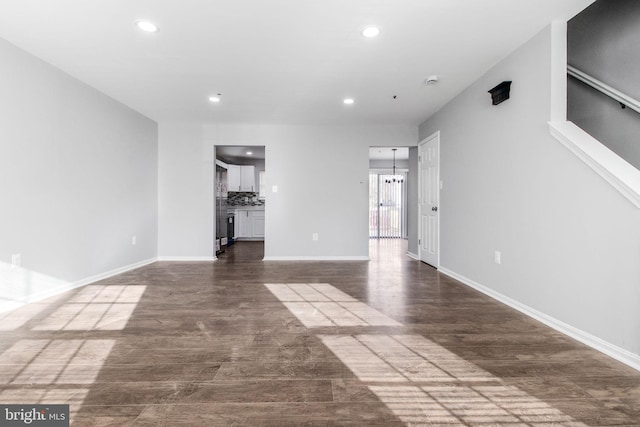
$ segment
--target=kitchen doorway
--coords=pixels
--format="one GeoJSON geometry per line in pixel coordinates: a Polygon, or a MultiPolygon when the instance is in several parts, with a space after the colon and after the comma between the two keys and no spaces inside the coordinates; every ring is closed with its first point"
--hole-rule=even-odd
{"type": "Polygon", "coordinates": [[[369,201],[369,239],[407,239],[408,235],[407,226],[407,195],[408,161],[409,151],[407,147],[370,147],[369,201]]]}
{"type": "Polygon", "coordinates": [[[214,187],[215,191],[215,254],[219,258],[241,253],[247,256],[247,252],[255,252],[262,259],[264,255],[265,223],[267,206],[265,181],[266,171],[265,146],[244,146],[218,145],[214,147],[216,168],[214,187]]]}

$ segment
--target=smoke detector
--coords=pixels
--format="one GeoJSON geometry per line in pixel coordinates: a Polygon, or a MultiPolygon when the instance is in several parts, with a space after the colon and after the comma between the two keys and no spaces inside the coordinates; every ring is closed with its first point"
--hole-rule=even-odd
{"type": "Polygon", "coordinates": [[[424,82],[425,85],[433,85],[437,83],[439,79],[439,76],[437,75],[430,75],[432,76],[428,76],[424,82]]]}

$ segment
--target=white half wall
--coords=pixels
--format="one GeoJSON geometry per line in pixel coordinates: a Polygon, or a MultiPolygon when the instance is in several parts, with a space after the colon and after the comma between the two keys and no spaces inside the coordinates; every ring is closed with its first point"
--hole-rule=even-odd
{"type": "Polygon", "coordinates": [[[163,259],[200,259],[205,258],[214,259],[214,180],[215,163],[213,147],[208,147],[203,144],[203,130],[200,124],[175,124],[169,125],[160,123],[159,128],[159,160],[158,167],[159,227],[158,254],[163,259]]]}
{"type": "Polygon", "coordinates": [[[266,150],[265,259],[363,259],[368,257],[368,179],[370,146],[416,146],[417,126],[306,126],[219,124],[200,125],[180,123],[159,125],[159,186],[159,253],[161,257],[213,257],[214,145],[264,145],[266,150]],[[312,241],[312,233],[318,233],[318,241],[312,241]],[[277,186],[278,191],[273,193],[273,186],[277,186]]]}
{"type": "Polygon", "coordinates": [[[441,130],[441,176],[444,185],[441,195],[441,265],[444,269],[545,316],[602,342],[640,356],[640,211],[598,175],[550,135],[547,123],[553,115],[551,111],[553,31],[550,26],[510,55],[420,126],[420,139],[441,130]],[[511,99],[493,107],[487,90],[505,80],[512,80],[511,99]],[[501,251],[501,265],[494,263],[494,251],[501,251]]]}
{"type": "Polygon", "coordinates": [[[24,302],[84,283],[87,278],[96,277],[153,260],[157,253],[157,127],[156,123],[35,57],[0,39],[0,160],[0,180],[3,184],[2,207],[0,214],[0,304],[24,302]],[[22,269],[10,268],[13,254],[20,254],[22,269]],[[136,245],[132,244],[132,236],[136,236],[136,245]]]}

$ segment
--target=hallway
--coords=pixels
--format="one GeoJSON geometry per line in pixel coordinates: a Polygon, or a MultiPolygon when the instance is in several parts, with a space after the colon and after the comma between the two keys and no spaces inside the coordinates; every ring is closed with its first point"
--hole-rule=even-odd
{"type": "Polygon", "coordinates": [[[262,243],[245,241],[233,246],[216,262],[159,262],[0,316],[0,403],[70,403],[74,426],[177,426],[251,426],[342,425],[365,426],[427,425],[440,426],[640,426],[640,373],[578,343],[406,256],[404,240],[371,240],[371,262],[262,262],[262,243]]]}

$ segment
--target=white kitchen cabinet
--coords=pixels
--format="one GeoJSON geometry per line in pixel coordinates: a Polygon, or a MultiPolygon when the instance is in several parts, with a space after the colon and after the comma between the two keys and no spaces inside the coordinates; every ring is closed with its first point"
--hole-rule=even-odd
{"type": "Polygon", "coordinates": [[[258,191],[255,186],[255,166],[250,165],[248,166],[240,166],[240,173],[241,177],[240,182],[241,191],[250,192],[256,192],[258,191]]]}
{"type": "Polygon", "coordinates": [[[234,238],[236,239],[240,237],[243,237],[240,232],[240,219],[243,213],[245,212],[241,211],[235,211],[234,216],[234,238]]]}
{"type": "Polygon", "coordinates": [[[228,185],[228,191],[252,192],[257,191],[255,187],[255,166],[251,165],[228,165],[227,173],[228,185]]]}
{"type": "Polygon", "coordinates": [[[238,225],[238,233],[236,237],[243,238],[248,238],[252,237],[251,222],[249,218],[250,211],[244,210],[238,210],[236,216],[235,220],[238,225]]]}
{"type": "Polygon", "coordinates": [[[245,210],[237,209],[235,217],[235,239],[246,239],[263,240],[265,233],[265,215],[263,210],[245,210]]]}
{"type": "Polygon", "coordinates": [[[240,166],[228,164],[227,167],[227,191],[240,191],[241,183],[241,179],[240,166]]]}
{"type": "Polygon", "coordinates": [[[254,238],[264,239],[265,231],[265,216],[264,211],[252,211],[250,216],[252,224],[252,234],[254,238]]]}

